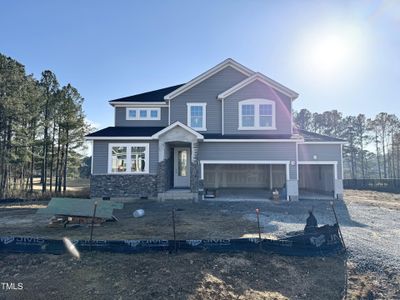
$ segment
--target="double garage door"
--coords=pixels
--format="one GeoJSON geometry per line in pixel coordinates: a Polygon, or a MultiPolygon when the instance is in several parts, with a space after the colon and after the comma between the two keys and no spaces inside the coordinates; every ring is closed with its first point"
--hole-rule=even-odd
{"type": "Polygon", "coordinates": [[[204,164],[204,186],[207,188],[265,188],[269,189],[274,188],[281,188],[285,185],[286,179],[286,165],[256,164],[204,164]]]}

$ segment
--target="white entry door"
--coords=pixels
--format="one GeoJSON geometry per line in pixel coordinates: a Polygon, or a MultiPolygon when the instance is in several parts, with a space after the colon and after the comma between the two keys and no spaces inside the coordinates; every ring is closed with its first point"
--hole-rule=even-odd
{"type": "Polygon", "coordinates": [[[177,147],[179,148],[174,148],[174,187],[189,187],[190,185],[190,148],[177,147]]]}

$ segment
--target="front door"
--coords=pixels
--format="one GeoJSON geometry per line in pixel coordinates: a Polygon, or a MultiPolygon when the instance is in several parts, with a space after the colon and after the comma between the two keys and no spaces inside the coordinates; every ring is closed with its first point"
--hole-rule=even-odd
{"type": "Polygon", "coordinates": [[[190,185],[190,148],[189,148],[177,147],[179,148],[174,148],[174,187],[178,187],[180,188],[185,187],[189,187],[190,185]]]}

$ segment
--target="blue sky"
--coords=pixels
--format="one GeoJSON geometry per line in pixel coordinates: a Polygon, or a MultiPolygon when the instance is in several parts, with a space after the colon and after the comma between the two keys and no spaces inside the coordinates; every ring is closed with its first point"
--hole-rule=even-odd
{"type": "Polygon", "coordinates": [[[397,89],[400,82],[400,1],[230,1],[77,1],[20,1],[2,0],[0,14],[0,52],[16,59],[25,65],[28,72],[38,77],[43,70],[50,69],[57,75],[61,84],[72,83],[85,99],[85,111],[88,119],[100,128],[113,125],[113,111],[107,100],[186,82],[225,59],[230,57],[252,69],[263,73],[299,93],[300,97],[295,102],[295,109],[304,108],[319,112],[336,109],[348,114],[365,113],[368,117],[383,111],[400,114],[400,100],[397,89]]]}

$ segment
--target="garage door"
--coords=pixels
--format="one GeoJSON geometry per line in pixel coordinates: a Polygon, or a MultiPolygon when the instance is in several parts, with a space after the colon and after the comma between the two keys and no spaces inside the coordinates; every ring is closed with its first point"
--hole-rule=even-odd
{"type": "Polygon", "coordinates": [[[206,164],[204,167],[204,186],[208,188],[270,188],[272,183],[272,187],[283,187],[286,181],[286,165],[249,164],[206,164]],[[272,180],[270,179],[272,174],[272,180]]]}
{"type": "Polygon", "coordinates": [[[300,191],[306,191],[322,193],[328,195],[333,195],[334,189],[334,165],[328,165],[320,164],[316,165],[308,164],[299,165],[299,187],[300,191]]]}

